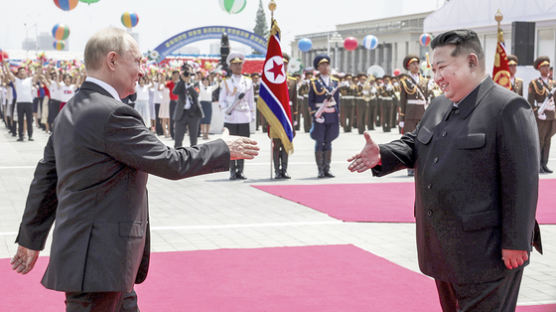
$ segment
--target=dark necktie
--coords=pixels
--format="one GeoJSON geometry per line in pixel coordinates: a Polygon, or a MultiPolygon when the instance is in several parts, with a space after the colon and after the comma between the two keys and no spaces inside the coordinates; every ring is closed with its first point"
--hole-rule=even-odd
{"type": "Polygon", "coordinates": [[[452,104],[452,107],[446,118],[446,121],[450,119],[449,118],[453,115],[458,115],[459,113],[459,108],[456,106],[452,104]]]}

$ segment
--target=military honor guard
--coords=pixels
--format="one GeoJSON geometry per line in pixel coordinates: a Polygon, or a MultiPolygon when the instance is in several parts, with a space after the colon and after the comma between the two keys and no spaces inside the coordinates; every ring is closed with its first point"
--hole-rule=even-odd
{"type": "MultiPolygon", "coordinates": [[[[275,171],[275,179],[289,179],[291,178],[287,172],[288,160],[288,154],[279,136],[279,134],[274,131],[272,127],[268,126],[268,130],[269,136],[272,140],[273,163],[275,171]]],[[[284,69],[286,73],[287,79],[288,90],[290,98],[290,112],[292,112],[292,119],[294,115],[294,109],[295,105],[292,99],[297,100],[296,95],[295,97],[297,80],[287,74],[287,68],[289,61],[289,56],[284,53],[283,58],[284,69]]],[[[292,120],[291,121],[293,126],[292,120]]],[[[295,137],[295,130],[294,135],[295,137]]]]}
{"type": "Polygon", "coordinates": [[[392,127],[392,117],[394,106],[394,97],[395,97],[393,85],[391,83],[389,75],[384,75],[379,83],[378,92],[381,111],[381,122],[382,128],[384,132],[390,132],[392,127]]]}
{"type": "Polygon", "coordinates": [[[512,91],[513,91],[521,96],[523,96],[523,80],[515,76],[517,70],[518,60],[517,56],[513,55],[508,55],[508,61],[509,69],[511,77],[511,81],[512,91]]]}
{"type": "MultiPolygon", "coordinates": [[[[245,56],[241,53],[233,52],[227,56],[227,63],[230,68],[232,73],[230,77],[222,81],[219,99],[219,106],[224,112],[224,127],[228,129],[230,134],[239,136],[250,137],[249,123],[254,121],[256,112],[254,98],[253,84],[251,79],[242,75],[242,70],[245,56]]],[[[230,180],[242,179],[246,179],[243,173],[244,167],[244,160],[230,160],[230,180]]]]}
{"type": "Polygon", "coordinates": [[[535,112],[539,137],[540,149],[540,173],[553,173],[547,166],[551,142],[551,138],[556,132],[556,124],[554,100],[555,84],[553,80],[549,78],[550,70],[550,59],[546,56],[542,56],[535,59],[534,66],[540,73],[540,77],[530,82],[528,89],[528,101],[535,112]]]}
{"type": "MultiPolygon", "coordinates": [[[[251,76],[252,83],[253,85],[254,101],[256,104],[259,95],[260,85],[260,74],[258,73],[252,73],[251,76]]],[[[262,114],[263,113],[260,113],[258,109],[256,109],[257,113],[256,112],[256,117],[255,130],[258,131],[260,126],[262,125],[264,118],[262,114]]]]}
{"type": "Polygon", "coordinates": [[[310,113],[310,109],[308,103],[308,98],[312,77],[313,79],[313,68],[309,67],[304,70],[304,77],[299,84],[298,91],[298,96],[302,98],[302,101],[300,106],[300,110],[303,121],[303,126],[304,132],[309,133],[312,126],[312,117],[310,113]]]}
{"type": "Polygon", "coordinates": [[[317,55],[314,60],[313,65],[319,72],[319,78],[312,78],[309,93],[308,102],[313,118],[313,125],[310,132],[311,138],[316,141],[315,148],[315,157],[318,169],[318,178],[335,177],[330,173],[330,169],[332,146],[332,141],[338,137],[339,133],[339,128],[340,102],[338,89],[339,85],[338,81],[330,76],[330,57],[326,55],[317,55]]]}
{"type": "Polygon", "coordinates": [[[365,130],[366,124],[368,105],[368,101],[365,100],[364,89],[365,84],[367,80],[367,75],[364,73],[359,73],[357,76],[357,82],[355,91],[355,113],[356,119],[355,124],[358,130],[358,134],[363,134],[365,130]]]}
{"type": "Polygon", "coordinates": [[[364,86],[363,90],[363,94],[364,100],[368,102],[367,119],[367,130],[374,130],[375,126],[379,126],[377,116],[381,115],[380,114],[380,109],[378,103],[377,86],[375,78],[371,75],[364,86]]]}
{"type": "Polygon", "coordinates": [[[344,77],[340,84],[339,88],[340,96],[342,103],[342,108],[340,117],[341,119],[341,124],[345,132],[351,132],[353,127],[355,106],[354,104],[355,100],[355,95],[357,87],[353,80],[353,75],[348,73],[344,77]]]}

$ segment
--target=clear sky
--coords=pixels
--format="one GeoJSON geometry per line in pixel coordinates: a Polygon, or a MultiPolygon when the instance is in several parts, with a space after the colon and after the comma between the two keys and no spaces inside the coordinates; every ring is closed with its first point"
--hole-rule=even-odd
{"type": "MultiPolygon", "coordinates": [[[[98,30],[108,26],[123,27],[120,21],[121,14],[126,11],[137,12],[140,21],[133,31],[139,33],[141,51],[151,50],[166,39],[185,30],[201,26],[222,25],[237,27],[253,31],[259,0],[247,0],[247,7],[239,14],[231,15],[221,9],[218,0],[103,0],[91,5],[80,2],[73,11],[63,11],[56,7],[53,0],[3,0],[2,13],[0,19],[0,49],[21,49],[21,43],[26,36],[34,38],[38,33],[45,32],[50,33],[53,26],[58,23],[67,24],[70,29],[69,43],[71,51],[82,51],[88,38],[98,30]]],[[[299,34],[332,30],[336,24],[346,23],[407,14],[429,11],[439,8],[444,0],[327,0],[276,0],[277,8],[275,15],[282,31],[282,44],[284,49],[289,51],[288,44],[299,34]]],[[[263,0],[263,5],[267,14],[267,22],[269,22],[268,0],[263,0]]],[[[209,53],[206,48],[201,53],[209,53]]]]}

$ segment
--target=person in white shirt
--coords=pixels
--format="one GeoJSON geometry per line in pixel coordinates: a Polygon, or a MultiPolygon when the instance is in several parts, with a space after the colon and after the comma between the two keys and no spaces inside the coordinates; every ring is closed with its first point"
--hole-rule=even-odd
{"type": "MultiPolygon", "coordinates": [[[[227,58],[227,62],[232,72],[231,76],[222,82],[219,98],[220,107],[224,112],[224,127],[228,129],[230,134],[247,137],[250,137],[249,123],[255,120],[255,108],[253,86],[251,79],[242,76],[243,63],[245,56],[240,53],[231,52],[227,58]]],[[[230,180],[241,179],[247,179],[243,174],[244,160],[239,160],[230,162],[230,180]]]]}
{"type": "Polygon", "coordinates": [[[150,85],[147,85],[147,79],[143,76],[140,77],[135,89],[137,94],[137,98],[135,104],[135,108],[139,113],[142,117],[146,127],[152,130],[151,119],[151,114],[149,104],[149,91],[150,85]]]}
{"type": "Polygon", "coordinates": [[[153,89],[153,93],[154,115],[152,116],[155,121],[155,128],[157,135],[164,135],[164,130],[162,126],[162,123],[160,115],[161,104],[163,99],[164,77],[163,73],[156,73],[153,79],[153,84],[152,82],[153,89]]]}
{"type": "Polygon", "coordinates": [[[218,84],[209,85],[209,80],[207,76],[201,79],[201,83],[199,87],[200,91],[200,102],[203,110],[204,116],[201,120],[201,133],[204,140],[209,139],[208,134],[210,126],[212,113],[212,94],[215,89],[218,88],[218,84]]]}
{"type": "Polygon", "coordinates": [[[55,69],[53,69],[50,73],[46,75],[46,85],[48,86],[50,95],[50,99],[48,103],[48,114],[47,119],[48,127],[51,131],[53,128],[53,123],[59,111],[61,103],[60,90],[59,91],[62,77],[61,72],[59,75],[55,69]]]}
{"type": "Polygon", "coordinates": [[[17,141],[21,142],[23,141],[24,121],[27,120],[27,132],[29,141],[33,141],[32,134],[33,136],[33,86],[39,77],[37,75],[29,77],[25,68],[23,67],[18,68],[17,72],[17,76],[14,76],[12,72],[8,69],[6,61],[4,64],[4,73],[13,84],[16,91],[17,114],[18,116],[18,133],[19,137],[17,141]]]}
{"type": "Polygon", "coordinates": [[[73,97],[75,93],[76,87],[72,82],[72,77],[68,74],[64,74],[63,77],[63,81],[64,83],[59,85],[58,88],[59,93],[60,105],[59,109],[61,110],[66,103],[73,97]]]}
{"type": "Polygon", "coordinates": [[[163,131],[164,137],[168,138],[170,136],[169,132],[170,126],[169,120],[170,116],[170,90],[167,86],[163,75],[159,80],[159,84],[158,89],[161,95],[161,101],[159,113],[159,118],[161,122],[161,126],[163,131]]]}

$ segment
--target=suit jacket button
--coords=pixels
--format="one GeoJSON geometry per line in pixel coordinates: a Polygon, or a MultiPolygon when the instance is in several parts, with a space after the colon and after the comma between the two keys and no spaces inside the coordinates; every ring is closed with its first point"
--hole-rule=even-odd
{"type": "Polygon", "coordinates": [[[429,184],[425,187],[430,190],[432,187],[432,186],[433,185],[429,184]]]}
{"type": "Polygon", "coordinates": [[[432,210],[428,210],[427,212],[427,216],[431,217],[433,213],[433,211],[432,210]]]}
{"type": "Polygon", "coordinates": [[[441,135],[444,137],[447,135],[447,131],[445,130],[443,130],[441,135]]]}
{"type": "Polygon", "coordinates": [[[435,164],[438,163],[439,158],[437,157],[436,156],[433,160],[433,161],[435,164]]]}

